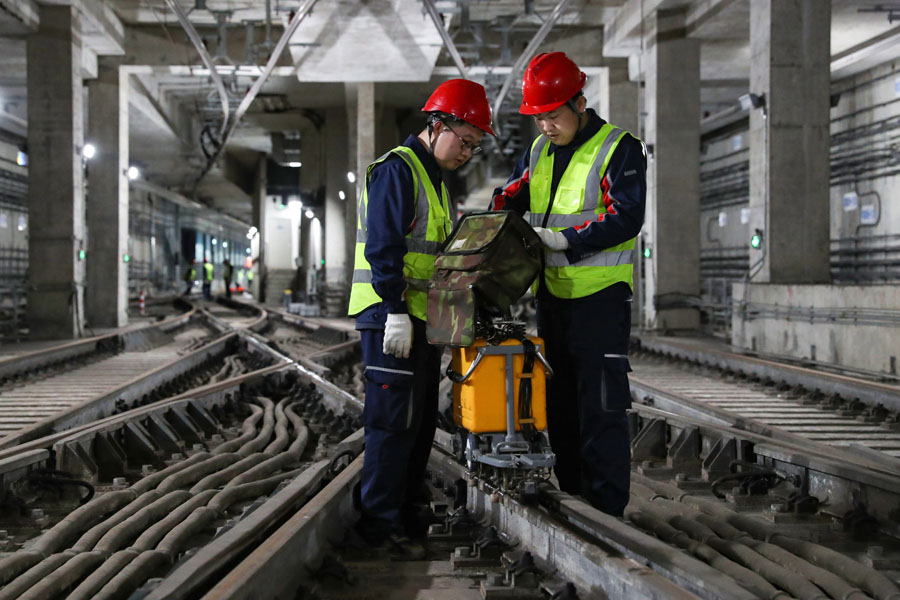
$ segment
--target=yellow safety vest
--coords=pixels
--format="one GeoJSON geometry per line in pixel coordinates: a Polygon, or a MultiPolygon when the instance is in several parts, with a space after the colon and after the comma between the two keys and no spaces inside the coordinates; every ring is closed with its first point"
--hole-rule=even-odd
{"type": "Polygon", "coordinates": [[[358,225],[355,252],[355,261],[348,313],[351,317],[357,315],[370,306],[383,301],[372,286],[372,270],[364,255],[367,236],[367,213],[368,197],[367,186],[372,169],[393,154],[400,157],[412,171],[415,197],[414,218],[411,229],[406,235],[407,252],[404,256],[404,275],[407,285],[405,297],[409,314],[422,320],[426,319],[427,285],[433,275],[435,258],[443,242],[448,236],[452,228],[447,190],[442,181],[440,197],[425,168],[412,149],[405,146],[398,146],[381,157],[369,166],[358,206],[358,225]]]}
{"type": "MultiPolygon", "coordinates": [[[[609,162],[619,142],[627,132],[610,124],[604,124],[598,133],[588,140],[574,153],[558,185],[546,225],[550,230],[557,231],[595,221],[608,210],[602,200],[601,180],[605,177],[609,162]]],[[[567,299],[581,298],[597,292],[617,282],[625,282],[633,288],[633,270],[635,237],[625,242],[587,256],[575,263],[569,263],[564,251],[544,251],[545,264],[544,277],[548,292],[557,297],[567,299]]],[[[548,209],[553,170],[554,155],[548,155],[549,139],[542,135],[533,142],[530,157],[530,177],[529,181],[530,201],[529,223],[533,226],[542,226],[548,209]]]]}
{"type": "Polygon", "coordinates": [[[204,263],[205,279],[207,281],[213,281],[213,272],[214,268],[211,263],[204,263]]]}

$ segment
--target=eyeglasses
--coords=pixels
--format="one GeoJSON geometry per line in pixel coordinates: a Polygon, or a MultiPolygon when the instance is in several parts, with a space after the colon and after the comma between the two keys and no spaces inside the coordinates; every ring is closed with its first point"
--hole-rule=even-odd
{"type": "Polygon", "coordinates": [[[451,131],[460,141],[461,149],[464,151],[468,149],[473,156],[479,154],[483,149],[479,144],[475,144],[464,139],[457,133],[453,129],[450,125],[442,121],[442,123],[446,126],[447,130],[451,131]]]}

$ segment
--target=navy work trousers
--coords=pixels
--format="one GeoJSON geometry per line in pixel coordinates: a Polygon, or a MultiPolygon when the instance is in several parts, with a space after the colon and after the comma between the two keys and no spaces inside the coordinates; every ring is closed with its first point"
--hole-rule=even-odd
{"type": "Polygon", "coordinates": [[[547,414],[550,443],[556,457],[555,473],[562,491],[583,496],[595,507],[609,514],[621,516],[629,498],[630,470],[630,441],[625,411],[632,405],[627,374],[630,370],[627,354],[631,323],[631,293],[627,284],[619,283],[590,296],[576,299],[558,299],[545,293],[539,294],[537,317],[539,335],[545,340],[547,358],[554,371],[554,376],[548,382],[547,414]]]}
{"type": "Polygon", "coordinates": [[[405,534],[406,523],[424,485],[425,472],[435,432],[438,404],[441,348],[427,343],[425,322],[411,316],[414,334],[410,357],[398,358],[382,353],[384,329],[360,329],[363,359],[366,366],[365,401],[363,416],[365,432],[365,451],[360,490],[362,520],[367,530],[374,535],[405,534]]]}

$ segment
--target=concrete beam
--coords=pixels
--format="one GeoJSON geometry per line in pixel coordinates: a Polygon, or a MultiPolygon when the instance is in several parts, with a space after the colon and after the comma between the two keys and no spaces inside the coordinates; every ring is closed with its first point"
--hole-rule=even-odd
{"type": "MultiPolygon", "coordinates": [[[[130,25],[125,29],[124,36],[125,65],[151,65],[157,68],[172,66],[185,67],[202,65],[201,60],[195,49],[177,24],[171,24],[166,28],[153,25],[130,25]]],[[[237,63],[241,63],[245,60],[246,50],[245,38],[238,35],[228,35],[226,54],[237,63]]],[[[217,30],[213,27],[196,26],[199,35],[204,38],[216,36],[217,30]]],[[[295,69],[286,54],[280,59],[278,68],[290,67],[289,75],[293,75],[295,69]]],[[[281,35],[283,27],[273,27],[273,37],[277,38],[281,35]]],[[[272,75],[284,74],[277,71],[272,75]]]]}
{"type": "Polygon", "coordinates": [[[229,181],[238,187],[249,196],[254,192],[254,185],[255,173],[245,167],[226,150],[223,154],[222,165],[222,175],[229,181]]]}
{"type": "MultiPolygon", "coordinates": [[[[641,32],[641,22],[656,11],[674,9],[682,9],[691,5],[690,0],[628,0],[617,12],[615,18],[603,27],[603,56],[627,57],[641,50],[641,34],[647,35],[647,31],[641,32]]],[[[702,4],[712,5],[724,2],[729,3],[734,0],[708,0],[702,4]]]]}
{"type": "Polygon", "coordinates": [[[0,0],[0,35],[8,36],[11,35],[25,35],[37,30],[39,23],[38,10],[37,3],[33,0],[0,0]]]}
{"type": "MultiPolygon", "coordinates": [[[[173,119],[148,89],[142,77],[135,75],[131,78],[131,92],[129,96],[129,102],[146,117],[174,139],[186,143],[182,136],[173,119]]],[[[129,72],[134,73],[127,69],[125,69],[129,72]]]]}
{"type": "Polygon", "coordinates": [[[875,59],[880,62],[897,56],[900,45],[900,27],[895,27],[857,45],[847,49],[831,57],[831,70],[832,78],[837,79],[845,77],[870,67],[869,59],[875,59]],[[878,56],[884,53],[887,56],[878,56]]]}
{"type": "Polygon", "coordinates": [[[607,57],[627,57],[641,50],[641,26],[643,21],[655,12],[676,9],[685,9],[685,31],[688,37],[713,19],[737,0],[656,0],[628,0],[617,12],[615,18],[604,26],[604,36],[603,55],[607,57]]]}
{"type": "Polygon", "coordinates": [[[686,17],[686,29],[689,36],[695,32],[718,15],[730,5],[738,0],[696,0],[689,6],[686,17]]]}
{"type": "Polygon", "coordinates": [[[115,12],[110,3],[99,0],[41,0],[41,4],[50,5],[77,6],[78,12],[79,30],[83,46],[87,47],[99,55],[122,55],[125,50],[125,29],[115,12]]]}

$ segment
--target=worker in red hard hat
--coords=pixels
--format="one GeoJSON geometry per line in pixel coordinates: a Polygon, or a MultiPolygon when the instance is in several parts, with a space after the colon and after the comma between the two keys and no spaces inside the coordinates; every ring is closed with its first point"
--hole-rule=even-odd
{"type": "Polygon", "coordinates": [[[620,517],[629,499],[630,445],[625,410],[630,407],[628,344],[630,333],[635,240],[643,225],[646,190],[646,157],[642,143],[624,130],[608,123],[586,106],[583,90],[587,76],[562,51],[537,55],[530,63],[523,77],[521,114],[531,115],[541,133],[523,155],[506,185],[495,190],[491,208],[527,213],[544,246],[544,266],[536,288],[538,332],[545,340],[548,359],[555,372],[547,393],[548,434],[556,457],[555,471],[561,491],[584,496],[595,508],[620,517]]]}
{"type": "Polygon", "coordinates": [[[416,508],[424,502],[424,473],[436,427],[441,349],[426,343],[426,285],[433,273],[436,253],[452,229],[449,197],[440,172],[456,170],[481,151],[482,136],[493,133],[490,108],[482,85],[457,78],[436,87],[422,109],[427,115],[424,129],[368,166],[358,205],[358,227],[354,269],[348,313],[357,318],[365,367],[365,406],[363,414],[366,450],[358,497],[362,517],[356,529],[369,543],[385,544],[410,556],[423,556],[426,523],[416,508]]]}

